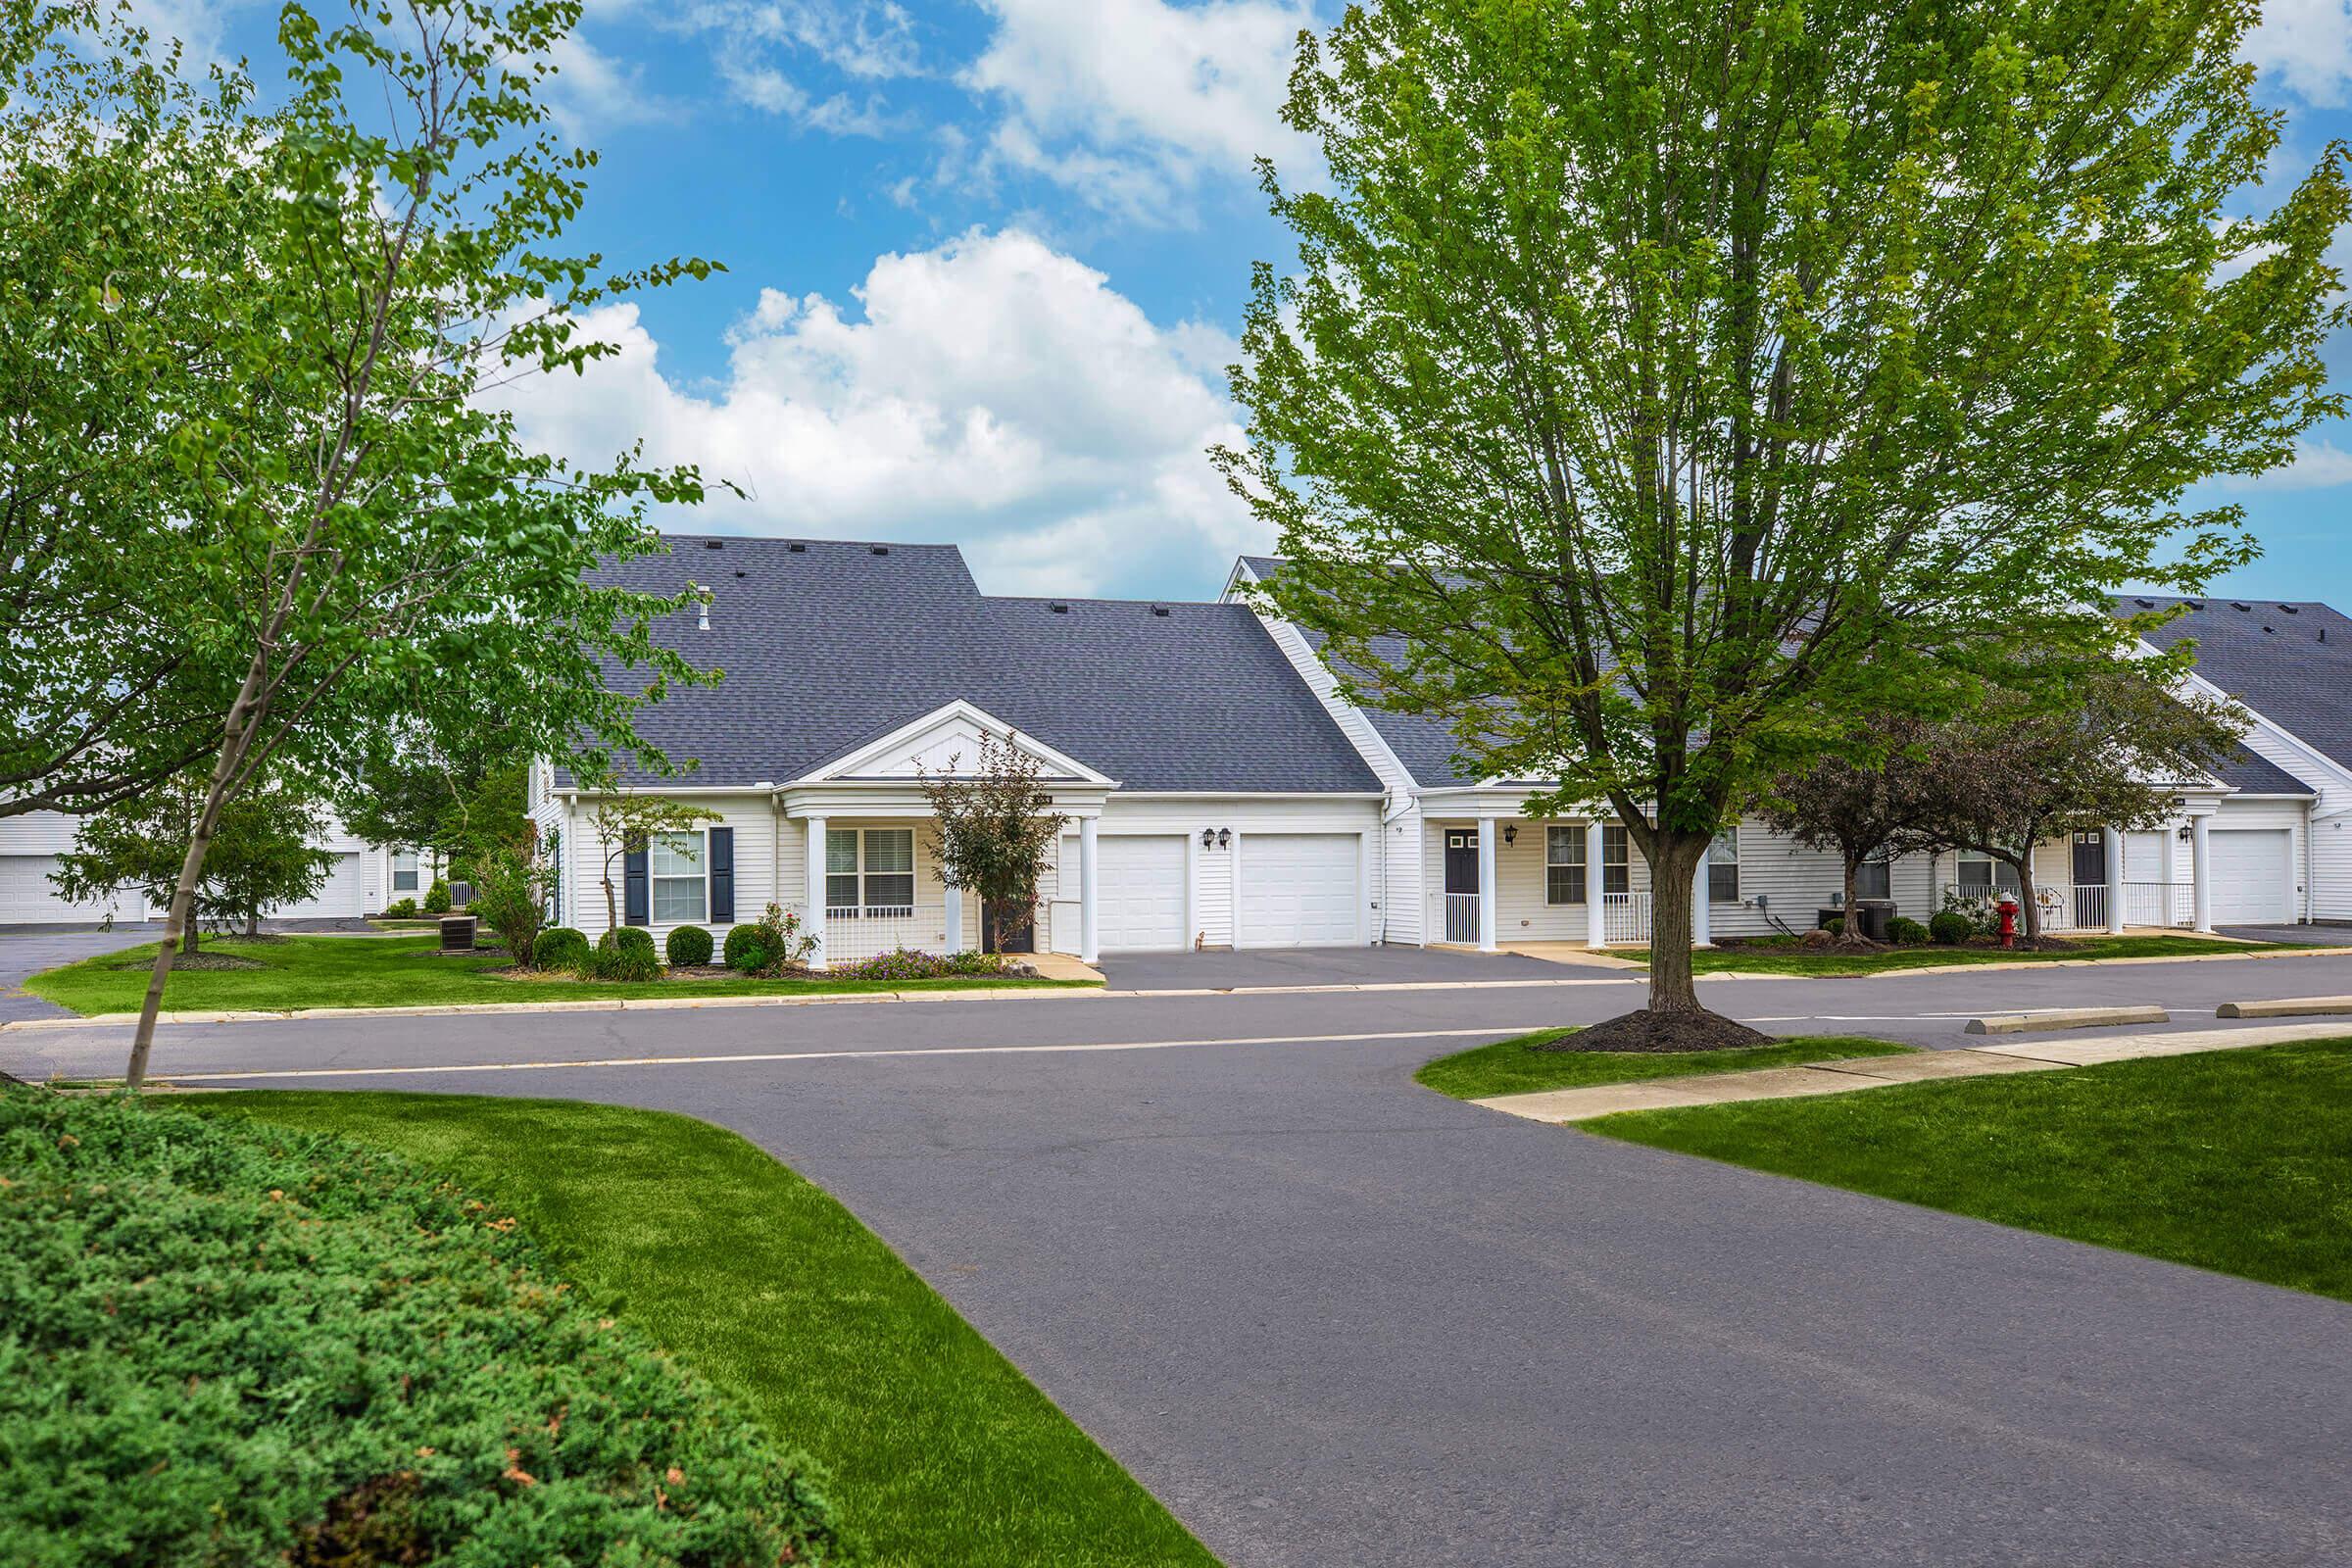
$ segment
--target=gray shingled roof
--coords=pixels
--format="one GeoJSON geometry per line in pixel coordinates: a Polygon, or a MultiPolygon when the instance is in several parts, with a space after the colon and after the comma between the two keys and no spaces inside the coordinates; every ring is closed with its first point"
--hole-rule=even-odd
{"type": "MultiPolygon", "coordinates": [[[[2352,620],[2324,604],[2127,595],[2116,602],[2124,613],[2187,605],[2188,609],[2148,635],[2150,643],[2168,649],[2184,640],[2195,640],[2195,672],[2260,715],[2291,733],[2338,763],[2352,766],[2352,620]]],[[[2311,785],[2263,759],[2245,754],[2217,770],[2225,782],[2249,793],[2315,793],[2311,785]]]]}
{"type": "MultiPolygon", "coordinates": [[[[1365,716],[1406,769],[1415,784],[1425,788],[1441,788],[1476,784],[1476,778],[1456,770],[1459,743],[1448,724],[1428,715],[1365,707],[1365,716]]],[[[1285,567],[1281,558],[1246,556],[1240,560],[1261,581],[1272,581],[1285,567]]],[[[1375,638],[1372,644],[1373,655],[1384,662],[1401,662],[1406,647],[1402,638],[1375,638]]],[[[1302,626],[1298,628],[1314,651],[1320,655],[1325,638],[1318,632],[1302,626]]]]}
{"type": "Polygon", "coordinates": [[[983,597],[955,546],[671,535],[671,553],[608,567],[599,577],[667,594],[691,580],[712,589],[710,631],[699,630],[693,608],[667,618],[657,635],[700,666],[727,672],[717,687],[676,690],[643,713],[639,728],[675,760],[698,759],[692,781],[720,786],[791,781],[959,698],[1136,791],[1377,792],[1378,780],[1245,606],[1145,602],[983,597]]]}

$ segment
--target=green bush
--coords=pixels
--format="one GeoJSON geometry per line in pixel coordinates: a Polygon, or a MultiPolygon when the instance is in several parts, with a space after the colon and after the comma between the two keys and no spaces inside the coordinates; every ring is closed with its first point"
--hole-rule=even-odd
{"type": "Polygon", "coordinates": [[[543,970],[578,970],[586,964],[591,951],[584,934],[573,928],[558,926],[545,929],[539,933],[532,947],[531,957],[534,966],[543,970]]]}
{"type": "Polygon", "coordinates": [[[1819,929],[1835,940],[1842,935],[1844,929],[1843,916],[1833,916],[1820,922],[1819,929]]]}
{"type": "Polygon", "coordinates": [[[417,904],[415,897],[404,897],[388,906],[384,912],[387,917],[394,918],[409,919],[417,917],[418,913],[417,904]]]}
{"type": "Polygon", "coordinates": [[[593,957],[591,972],[593,978],[611,981],[643,982],[660,978],[660,961],[650,933],[642,928],[625,926],[605,932],[598,940],[593,957]]]}
{"type": "Polygon", "coordinates": [[[1901,946],[1923,945],[1930,939],[1929,927],[1914,919],[1897,915],[1888,922],[1888,935],[1892,942],[1901,946]]]}
{"type": "Polygon", "coordinates": [[[893,952],[834,966],[830,972],[837,978],[891,981],[1001,974],[1005,967],[1002,956],[967,952],[942,956],[902,948],[893,952]]]}
{"type": "Polygon", "coordinates": [[[728,968],[741,972],[749,973],[766,967],[770,957],[765,942],[763,928],[758,923],[735,924],[728,932],[723,946],[723,961],[728,968]]]}
{"type": "Polygon", "coordinates": [[[431,884],[422,903],[424,913],[437,915],[449,912],[452,906],[452,901],[448,880],[437,877],[431,884]]]}
{"type": "Polygon", "coordinates": [[[713,941],[709,930],[693,925],[682,925],[668,932],[665,944],[666,959],[671,966],[688,965],[698,966],[710,963],[713,950],[713,941]]]}
{"type": "Polygon", "coordinates": [[[579,1563],[650,1568],[842,1560],[820,1479],[695,1376],[560,1283],[514,1220],[445,1180],[338,1139],[13,1085],[0,1096],[0,1562],[77,1568],[125,1563],[226,1564],[579,1563]]]}
{"type": "Polygon", "coordinates": [[[1932,940],[1938,945],[1955,946],[1965,944],[1973,932],[1973,923],[1968,916],[1956,910],[1947,909],[1933,916],[1928,925],[1928,931],[1932,940]]]}

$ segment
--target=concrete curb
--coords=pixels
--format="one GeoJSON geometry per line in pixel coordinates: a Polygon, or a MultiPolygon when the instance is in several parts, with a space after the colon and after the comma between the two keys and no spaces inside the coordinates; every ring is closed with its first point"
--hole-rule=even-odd
{"type": "Polygon", "coordinates": [[[2222,1018],[2252,1018],[2326,1015],[2352,1013],[2352,997],[2337,996],[2294,999],[2280,999],[2222,1004],[2216,1010],[2216,1016],[2222,1018]]]}
{"type": "Polygon", "coordinates": [[[1962,1032],[1973,1035],[2010,1034],[2171,1021],[2168,1011],[2156,1005],[2128,1005],[2073,1008],[2004,1014],[1992,1014],[1969,1019],[1962,1032]]]}

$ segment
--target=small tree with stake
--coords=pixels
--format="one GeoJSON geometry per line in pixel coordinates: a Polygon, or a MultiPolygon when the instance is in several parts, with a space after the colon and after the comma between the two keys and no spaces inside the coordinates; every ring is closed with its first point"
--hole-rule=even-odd
{"type": "Polygon", "coordinates": [[[1007,737],[982,735],[977,768],[967,774],[955,771],[960,759],[951,757],[947,770],[922,775],[921,784],[936,822],[931,855],[953,896],[963,888],[979,894],[990,913],[992,947],[1002,954],[1033,915],[1037,890],[1060,837],[1065,818],[1053,810],[1052,796],[1038,785],[1037,760],[1007,737]]]}
{"type": "Polygon", "coordinates": [[[2245,720],[2235,706],[2171,689],[2169,662],[2143,668],[2122,662],[2068,682],[2069,706],[2005,694],[1935,731],[1909,796],[1914,826],[1934,847],[1974,850],[2010,868],[2018,881],[2024,935],[2031,945],[2041,938],[2041,919],[2032,860],[2034,845],[2079,831],[2147,829],[2164,825],[2178,809],[2180,787],[2205,775],[2235,749],[2245,720]]]}
{"type": "Polygon", "coordinates": [[[588,821],[602,852],[601,883],[608,906],[608,930],[616,931],[623,925],[613,880],[614,867],[628,856],[645,851],[655,834],[690,831],[702,823],[720,819],[717,812],[659,796],[620,794],[601,798],[589,808],[588,821]]]}

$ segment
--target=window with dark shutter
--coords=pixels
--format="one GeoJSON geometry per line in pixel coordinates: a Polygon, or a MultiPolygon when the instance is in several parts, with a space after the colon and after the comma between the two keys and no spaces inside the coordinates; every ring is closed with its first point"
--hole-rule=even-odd
{"type": "Polygon", "coordinates": [[[648,852],[645,844],[641,842],[626,853],[624,859],[624,924],[641,927],[650,925],[650,897],[648,852]]]}
{"type": "Polygon", "coordinates": [[[733,882],[732,828],[715,826],[708,829],[709,888],[710,919],[714,923],[733,923],[735,903],[733,882]]]}

